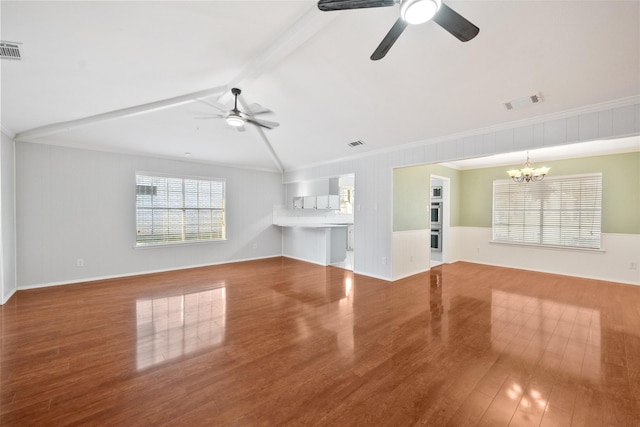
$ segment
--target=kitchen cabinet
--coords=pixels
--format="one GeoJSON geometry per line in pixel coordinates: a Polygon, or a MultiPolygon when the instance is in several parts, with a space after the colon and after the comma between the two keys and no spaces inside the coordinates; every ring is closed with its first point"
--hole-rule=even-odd
{"type": "Polygon", "coordinates": [[[305,196],[303,200],[303,208],[306,209],[316,209],[317,196],[305,196]]]}
{"type": "Polygon", "coordinates": [[[316,207],[317,209],[334,210],[339,210],[340,208],[339,199],[339,195],[321,195],[317,197],[317,202],[316,207]]]}

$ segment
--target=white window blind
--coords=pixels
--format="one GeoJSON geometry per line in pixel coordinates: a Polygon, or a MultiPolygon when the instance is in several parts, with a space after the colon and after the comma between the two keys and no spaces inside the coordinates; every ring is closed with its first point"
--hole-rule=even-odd
{"type": "Polygon", "coordinates": [[[225,230],[225,181],[140,175],[136,174],[136,218],[137,232],[136,241],[138,245],[209,240],[222,240],[226,239],[225,230]]]}
{"type": "Polygon", "coordinates": [[[590,174],[588,175],[557,177],[546,177],[543,181],[526,183],[515,183],[509,180],[494,181],[493,205],[493,241],[552,246],[599,249],[601,244],[601,218],[602,174],[590,174]]]}

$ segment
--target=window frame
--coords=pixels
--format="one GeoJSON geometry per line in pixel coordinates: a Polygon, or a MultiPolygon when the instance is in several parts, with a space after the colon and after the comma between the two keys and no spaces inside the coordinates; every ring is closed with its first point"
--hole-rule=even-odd
{"type": "MultiPolygon", "coordinates": [[[[492,203],[492,238],[491,243],[520,246],[529,246],[541,248],[568,250],[603,252],[602,245],[602,210],[603,180],[602,173],[587,173],[583,174],[548,177],[538,182],[516,183],[509,179],[493,180],[492,203]],[[536,190],[543,196],[551,196],[553,190],[549,189],[548,182],[554,182],[567,183],[579,181],[596,180],[598,193],[593,197],[594,204],[591,209],[596,211],[592,226],[598,227],[595,239],[598,246],[560,243],[544,243],[545,232],[549,233],[550,228],[558,228],[560,233],[564,231],[568,233],[557,238],[561,241],[569,238],[568,231],[572,229],[576,230],[575,226],[568,226],[562,227],[562,219],[545,223],[545,213],[552,217],[551,212],[556,212],[558,217],[562,218],[562,213],[573,212],[578,212],[579,217],[581,212],[589,212],[581,202],[578,211],[565,208],[553,209],[544,207],[544,201],[540,202],[539,208],[529,210],[530,213],[538,212],[541,219],[538,229],[539,242],[528,241],[524,230],[522,239],[511,239],[497,238],[496,221],[496,185],[507,185],[517,188],[529,189],[533,186],[541,186],[536,190]]],[[[584,238],[581,225],[578,225],[576,239],[584,238]]],[[[514,212],[518,209],[507,210],[501,212],[514,212]]],[[[510,226],[513,222],[507,222],[506,228],[510,226]]],[[[527,228],[525,219],[522,228],[527,228]]],[[[528,210],[523,208],[523,213],[528,210]]],[[[583,181],[580,185],[585,185],[583,181]]],[[[530,225],[531,228],[536,228],[530,225]]]]}
{"type": "Polygon", "coordinates": [[[134,177],[134,192],[135,240],[134,249],[200,244],[226,242],[227,240],[227,219],[226,210],[227,182],[225,178],[162,173],[143,171],[136,171],[134,177]],[[138,198],[138,177],[144,177],[153,179],[180,180],[182,188],[182,204],[180,208],[172,207],[161,207],[156,209],[161,210],[174,211],[178,210],[181,212],[182,224],[182,238],[179,240],[170,240],[166,237],[171,235],[167,233],[163,235],[164,241],[155,241],[143,242],[139,241],[139,232],[140,226],[138,218],[139,211],[138,198]],[[221,212],[222,216],[221,238],[199,238],[191,239],[185,238],[187,233],[186,229],[185,212],[194,209],[199,211],[200,209],[221,212]],[[203,181],[211,183],[222,184],[222,193],[221,208],[205,207],[198,206],[194,208],[186,206],[185,197],[185,181],[203,181]]]}

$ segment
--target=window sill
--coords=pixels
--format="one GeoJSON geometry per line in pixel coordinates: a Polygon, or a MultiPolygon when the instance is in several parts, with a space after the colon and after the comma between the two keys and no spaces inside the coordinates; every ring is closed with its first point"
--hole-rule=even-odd
{"type": "Polygon", "coordinates": [[[217,239],[215,240],[194,240],[190,241],[170,242],[155,243],[137,244],[133,245],[133,249],[147,249],[165,247],[173,247],[186,246],[206,244],[227,242],[227,239],[217,239]]]}
{"type": "Polygon", "coordinates": [[[528,247],[542,249],[547,249],[565,251],[585,252],[592,253],[606,253],[606,250],[602,249],[597,249],[576,247],[562,246],[548,245],[525,243],[521,243],[502,241],[491,240],[489,243],[498,245],[513,246],[528,247]]]}

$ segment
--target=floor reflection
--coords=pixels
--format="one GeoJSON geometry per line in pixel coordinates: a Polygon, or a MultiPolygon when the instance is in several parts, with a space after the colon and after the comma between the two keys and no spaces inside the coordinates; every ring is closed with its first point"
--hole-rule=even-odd
{"type": "Polygon", "coordinates": [[[341,353],[345,356],[352,356],[354,351],[353,308],[354,293],[353,286],[353,279],[350,275],[344,279],[344,297],[339,300],[338,306],[339,314],[343,321],[341,327],[337,329],[337,335],[338,343],[341,353]]]}
{"type": "Polygon", "coordinates": [[[444,310],[443,298],[442,294],[443,290],[442,275],[442,270],[437,268],[431,268],[430,273],[429,306],[431,319],[430,323],[432,336],[438,339],[442,339],[444,331],[446,340],[447,319],[443,318],[444,310]]]}
{"type": "Polygon", "coordinates": [[[136,366],[139,371],[164,362],[223,342],[225,334],[226,296],[226,290],[224,286],[216,289],[175,296],[141,300],[136,300],[137,328],[137,349],[136,366]]]}
{"type": "Polygon", "coordinates": [[[355,346],[354,339],[354,321],[353,304],[355,300],[355,280],[352,272],[344,270],[334,270],[337,272],[334,277],[343,276],[342,280],[333,282],[325,288],[325,299],[331,302],[320,309],[313,308],[304,315],[296,319],[297,333],[298,338],[309,339],[313,337],[315,329],[316,335],[319,327],[335,336],[337,347],[344,358],[352,358],[355,346]]]}
{"type": "Polygon", "coordinates": [[[494,350],[533,362],[537,362],[543,367],[558,371],[564,374],[594,382],[599,380],[601,373],[601,335],[600,312],[596,310],[493,289],[492,293],[491,312],[491,342],[494,350]]]}

